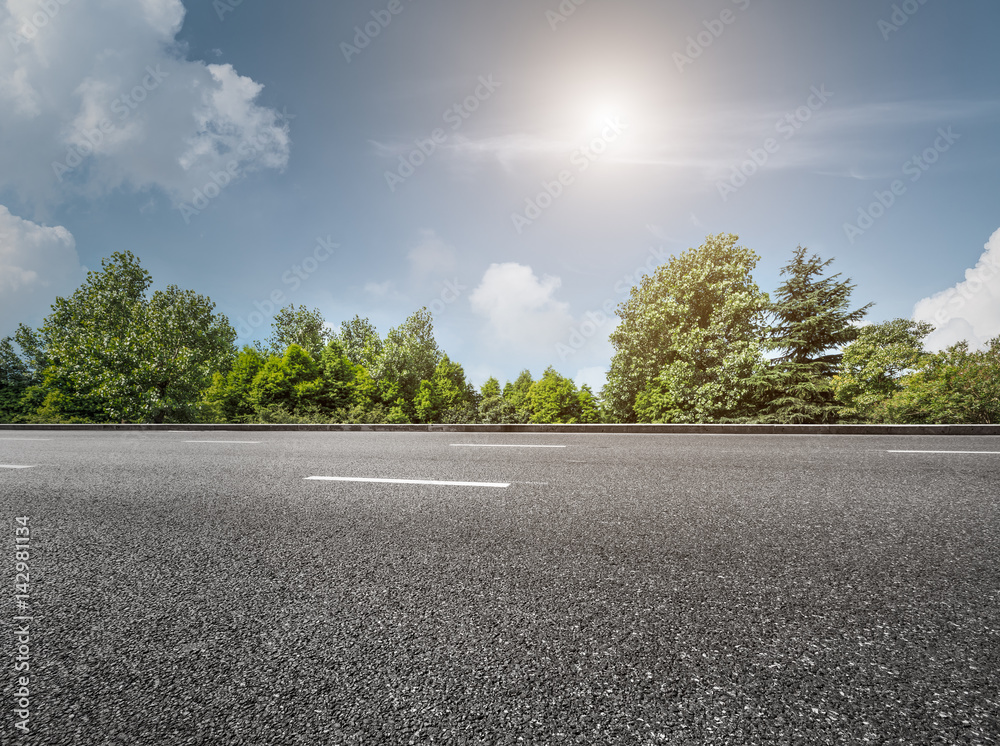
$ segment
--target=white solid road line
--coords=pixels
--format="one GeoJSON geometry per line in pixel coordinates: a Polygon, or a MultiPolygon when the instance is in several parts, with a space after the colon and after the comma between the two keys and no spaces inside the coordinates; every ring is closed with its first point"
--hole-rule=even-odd
{"type": "Polygon", "coordinates": [[[944,451],[922,450],[890,450],[889,453],[923,454],[964,454],[987,455],[1000,455],[1000,452],[965,451],[944,451]]]}
{"type": "Polygon", "coordinates": [[[0,469],[24,469],[35,468],[33,465],[0,465],[0,469]]]}
{"type": "Polygon", "coordinates": [[[566,448],[566,445],[549,445],[527,444],[486,444],[464,443],[452,443],[451,447],[484,447],[507,448],[566,448]]]}
{"type": "Polygon", "coordinates": [[[423,480],[401,479],[367,478],[331,477],[319,476],[311,476],[303,479],[307,480],[375,483],[450,486],[481,487],[504,488],[509,487],[509,483],[471,482],[453,481],[423,480]]]}
{"type": "Polygon", "coordinates": [[[241,441],[219,440],[189,440],[183,442],[190,443],[221,443],[228,444],[232,443],[253,444],[259,444],[261,441],[241,441]]]}

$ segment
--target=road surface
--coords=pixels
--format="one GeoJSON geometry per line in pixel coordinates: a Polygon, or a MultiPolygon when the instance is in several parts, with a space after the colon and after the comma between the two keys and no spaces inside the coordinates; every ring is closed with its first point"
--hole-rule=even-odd
{"type": "Polygon", "coordinates": [[[9,604],[0,742],[26,744],[745,744],[997,744],[1000,734],[1000,437],[947,437],[473,434],[439,433],[61,432],[0,432],[0,502],[3,506],[9,604]],[[30,566],[29,587],[15,576],[17,547],[30,566]],[[14,666],[29,663],[27,686],[14,666]]]}

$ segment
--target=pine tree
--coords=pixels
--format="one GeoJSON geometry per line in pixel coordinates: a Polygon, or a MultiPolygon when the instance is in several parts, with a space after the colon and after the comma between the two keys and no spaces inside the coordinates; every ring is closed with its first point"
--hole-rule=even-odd
{"type": "Polygon", "coordinates": [[[787,278],[777,291],[770,312],[772,324],[766,331],[768,349],[779,353],[756,383],[758,408],[753,418],[760,422],[802,424],[831,422],[837,420],[838,406],[834,396],[833,377],[842,362],[841,348],[858,338],[858,325],[873,304],[852,311],[848,310],[854,285],[838,273],[827,277],[821,276],[834,259],[824,261],[816,255],[807,256],[807,249],[800,246],[795,251],[792,259],[780,272],[787,278]]]}

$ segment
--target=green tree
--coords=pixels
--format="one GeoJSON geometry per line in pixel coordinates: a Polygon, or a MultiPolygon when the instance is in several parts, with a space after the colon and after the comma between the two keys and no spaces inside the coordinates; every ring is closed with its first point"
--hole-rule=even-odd
{"type": "Polygon", "coordinates": [[[881,407],[881,421],[908,424],[1000,424],[1000,336],[990,341],[988,348],[981,351],[970,351],[968,343],[963,341],[938,353],[926,355],[918,362],[914,372],[903,377],[900,382],[901,389],[881,407]]]}
{"type": "Polygon", "coordinates": [[[275,314],[272,324],[272,332],[267,341],[271,354],[281,355],[292,344],[298,345],[314,357],[318,359],[328,341],[335,335],[327,328],[325,320],[320,310],[316,308],[310,310],[303,305],[296,308],[293,304],[281,309],[275,314]]]}
{"type": "Polygon", "coordinates": [[[490,377],[485,381],[480,390],[479,402],[477,410],[477,421],[487,424],[509,424],[525,421],[518,418],[517,410],[504,396],[498,380],[494,377],[490,377]]]}
{"type": "Polygon", "coordinates": [[[422,380],[414,400],[414,408],[417,421],[429,423],[434,422],[443,422],[470,421],[475,419],[476,403],[476,394],[474,388],[467,382],[463,368],[460,364],[452,362],[445,353],[436,367],[431,380],[422,380]]]}
{"type": "Polygon", "coordinates": [[[583,416],[581,405],[580,393],[572,380],[561,375],[550,365],[545,371],[540,379],[532,384],[527,397],[531,415],[530,422],[543,424],[558,423],[580,423],[583,416]]]}
{"type": "Polygon", "coordinates": [[[770,310],[773,321],[767,332],[768,348],[779,353],[766,371],[758,376],[756,388],[759,405],[756,418],[762,422],[789,423],[819,423],[836,421],[839,412],[832,379],[842,361],[841,348],[858,338],[859,324],[873,304],[850,311],[850,299],[854,286],[849,279],[841,280],[839,273],[826,277],[821,276],[834,259],[824,261],[816,255],[807,256],[807,249],[800,246],[794,251],[792,260],[780,272],[788,279],[777,289],[775,301],[770,310]]]}
{"type": "Polygon", "coordinates": [[[57,415],[64,404],[78,400],[94,402],[106,418],[116,421],[142,421],[189,420],[196,416],[200,394],[208,385],[214,371],[226,369],[233,358],[236,334],[225,316],[213,313],[215,305],[206,297],[173,285],[146,297],[151,278],[131,252],[116,252],[102,262],[102,271],[90,271],[84,284],[69,299],[57,298],[52,312],[45,320],[40,334],[48,361],[42,389],[53,396],[46,409],[57,415]]]}
{"type": "Polygon", "coordinates": [[[513,383],[507,381],[503,390],[503,398],[515,409],[519,421],[527,422],[531,415],[530,408],[529,393],[534,383],[530,370],[524,369],[513,383]]]}
{"type": "Polygon", "coordinates": [[[28,364],[14,346],[14,338],[9,336],[0,340],[0,422],[15,422],[19,421],[28,414],[24,405],[24,395],[28,388],[33,382],[32,372],[29,368],[28,364]]]}
{"type": "Polygon", "coordinates": [[[233,423],[246,423],[255,421],[255,407],[250,395],[254,379],[266,363],[266,358],[254,347],[244,346],[227,373],[215,372],[212,383],[202,397],[207,409],[206,418],[214,422],[233,423]]]}
{"type": "Polygon", "coordinates": [[[409,421],[414,415],[413,403],[422,381],[431,379],[442,356],[433,334],[432,314],[423,307],[406,319],[401,325],[390,330],[370,372],[378,385],[383,401],[395,411],[393,417],[409,421]]]}
{"type": "Polygon", "coordinates": [[[339,337],[344,353],[353,364],[362,366],[369,371],[373,369],[378,358],[382,351],[383,343],[375,328],[367,318],[363,319],[357,315],[352,319],[341,323],[339,337]]]}
{"type": "Polygon", "coordinates": [[[738,236],[723,234],[707,237],[704,245],[673,257],[641,280],[618,310],[621,322],[610,338],[615,350],[603,396],[613,418],[625,422],[718,421],[737,416],[749,391],[749,381],[763,365],[762,336],[768,299],[751,277],[759,257],[753,251],[737,245],[738,236]]]}
{"type": "Polygon", "coordinates": [[[833,382],[836,399],[841,406],[840,419],[854,421],[870,421],[877,416],[876,409],[902,389],[900,380],[903,375],[914,370],[923,356],[923,340],[934,329],[931,324],[899,318],[890,321],[863,327],[859,330],[857,339],[844,349],[841,364],[833,382]]]}
{"type": "Polygon", "coordinates": [[[255,377],[251,385],[249,398],[258,414],[263,410],[270,408],[278,408],[293,414],[298,414],[308,411],[314,411],[320,407],[323,390],[323,383],[318,363],[308,352],[298,345],[289,345],[282,357],[274,355],[269,357],[255,377]]]}

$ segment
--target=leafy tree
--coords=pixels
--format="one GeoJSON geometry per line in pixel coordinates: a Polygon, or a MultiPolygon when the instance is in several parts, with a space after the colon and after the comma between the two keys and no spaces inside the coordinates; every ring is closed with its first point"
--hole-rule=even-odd
{"type": "Polygon", "coordinates": [[[531,386],[527,398],[531,413],[530,422],[543,424],[556,423],[580,423],[583,416],[580,394],[572,380],[561,375],[551,366],[546,369],[541,378],[531,386]]]}
{"type": "Polygon", "coordinates": [[[322,353],[320,360],[320,369],[325,386],[323,394],[323,406],[329,409],[340,410],[349,409],[366,401],[370,396],[374,387],[370,378],[361,366],[353,364],[345,353],[340,340],[332,339],[327,344],[322,353]]]}
{"type": "Polygon", "coordinates": [[[749,390],[748,382],[763,364],[761,341],[768,299],[753,280],[751,273],[760,257],[749,249],[736,245],[738,236],[723,234],[707,237],[703,245],[674,257],[643,278],[617,310],[622,321],[610,338],[615,350],[603,395],[613,417],[624,422],[717,421],[736,416],[749,390]]]}
{"type": "Polygon", "coordinates": [[[507,382],[503,390],[503,398],[516,412],[516,421],[527,422],[531,417],[529,393],[534,383],[530,370],[524,369],[513,383],[507,382]]]}
{"type": "Polygon", "coordinates": [[[271,354],[281,355],[291,345],[296,344],[318,359],[328,341],[334,336],[327,328],[325,320],[320,310],[315,308],[311,310],[304,306],[296,308],[293,304],[281,309],[275,314],[272,324],[272,332],[268,340],[268,346],[271,354]]]}
{"type": "Polygon", "coordinates": [[[841,281],[839,273],[826,277],[821,276],[834,259],[824,261],[816,255],[807,256],[807,249],[800,246],[794,251],[792,260],[780,272],[787,278],[777,291],[775,301],[770,310],[774,322],[767,331],[769,350],[780,352],[767,371],[757,377],[757,393],[760,403],[758,419],[763,422],[792,423],[818,423],[835,421],[840,411],[834,397],[833,377],[842,361],[841,348],[858,338],[859,324],[873,304],[850,312],[850,297],[855,286],[847,279],[841,281]]]}
{"type": "Polygon", "coordinates": [[[588,384],[582,384],[579,389],[578,396],[579,422],[585,424],[593,424],[602,422],[601,404],[588,384]]]}
{"type": "Polygon", "coordinates": [[[312,356],[300,346],[294,344],[289,346],[282,357],[274,356],[269,357],[255,377],[251,385],[249,398],[257,411],[271,407],[279,407],[291,413],[297,413],[318,408],[323,391],[323,382],[318,364],[312,356]]]}
{"type": "Polygon", "coordinates": [[[438,364],[431,379],[422,381],[414,400],[414,408],[417,420],[421,422],[442,422],[469,421],[475,419],[476,393],[473,387],[467,382],[463,368],[460,364],[452,362],[445,353],[438,364]]]}
{"type": "Polygon", "coordinates": [[[374,368],[377,359],[382,351],[383,343],[375,328],[367,318],[363,319],[356,315],[351,321],[342,321],[339,337],[344,353],[353,364],[362,366],[370,371],[374,368]]]}
{"type": "Polygon", "coordinates": [[[105,417],[117,421],[145,421],[184,420],[193,418],[201,391],[206,388],[214,371],[226,368],[233,357],[236,334],[224,315],[213,314],[214,304],[208,298],[173,285],[146,297],[151,278],[131,252],[116,252],[102,262],[102,271],[90,271],[85,282],[69,299],[57,298],[51,314],[45,319],[40,335],[48,362],[43,384],[51,413],[58,414],[66,402],[87,401],[95,403],[105,417]]]}
{"type": "Polygon", "coordinates": [[[901,389],[880,408],[882,421],[909,424],[1000,424],[1000,336],[990,341],[988,349],[981,351],[970,351],[968,342],[961,342],[938,353],[924,356],[917,364],[916,371],[901,378],[901,389]]]}
{"type": "Polygon", "coordinates": [[[413,403],[419,389],[421,381],[431,379],[442,355],[434,338],[431,313],[423,307],[404,321],[401,325],[390,330],[370,372],[378,385],[383,401],[390,405],[394,411],[390,416],[405,421],[414,416],[413,403]]]}
{"type": "Polygon", "coordinates": [[[255,408],[251,398],[251,389],[254,379],[266,363],[266,359],[255,347],[245,346],[238,355],[227,373],[215,372],[212,383],[203,395],[203,399],[208,411],[208,418],[216,422],[239,423],[253,422],[255,418],[255,408]]]}
{"type": "Polygon", "coordinates": [[[913,371],[923,356],[923,340],[934,328],[928,323],[898,318],[893,320],[864,327],[859,330],[857,339],[845,348],[839,370],[833,381],[836,399],[841,405],[840,419],[868,421],[875,417],[876,408],[901,390],[900,378],[909,371],[913,371]]]}
{"type": "Polygon", "coordinates": [[[480,389],[480,397],[483,399],[502,396],[502,391],[498,379],[491,376],[484,383],[480,389]]]}
{"type": "Polygon", "coordinates": [[[25,393],[33,381],[33,376],[28,364],[14,347],[14,339],[8,336],[0,340],[0,422],[14,422],[19,421],[28,413],[23,405],[25,393]]]}

